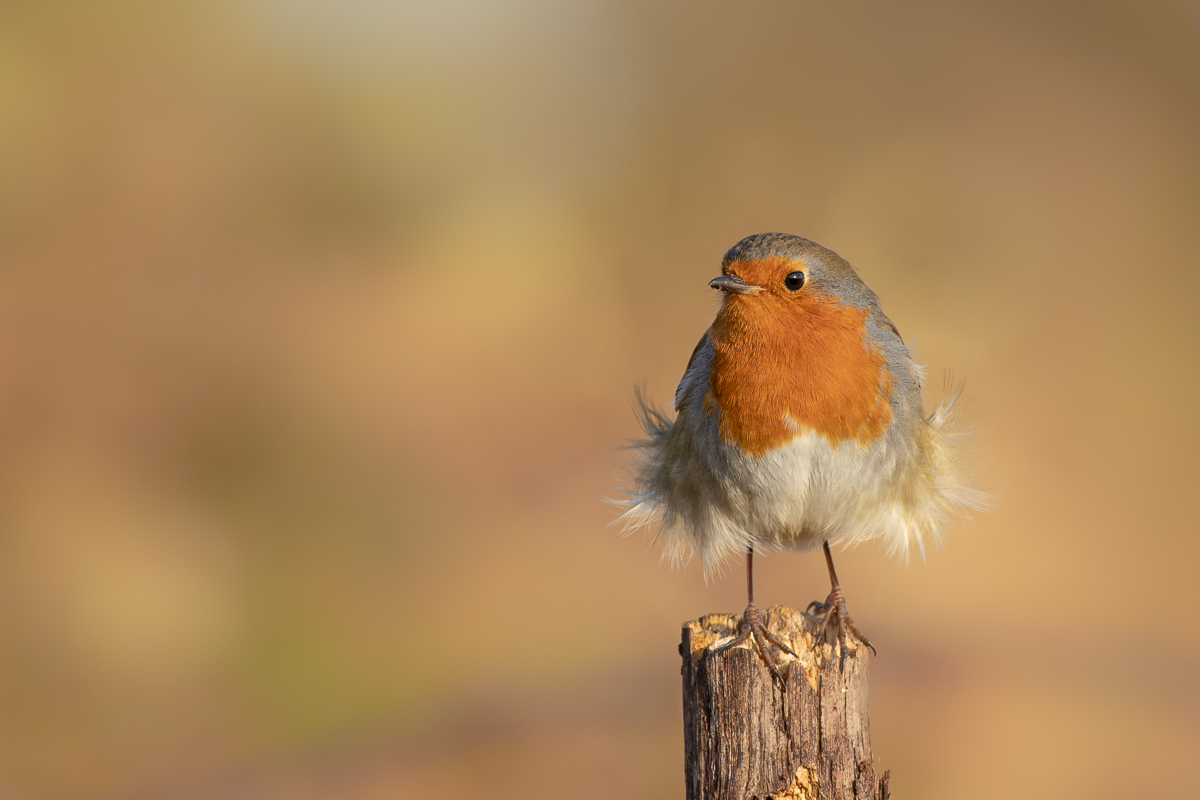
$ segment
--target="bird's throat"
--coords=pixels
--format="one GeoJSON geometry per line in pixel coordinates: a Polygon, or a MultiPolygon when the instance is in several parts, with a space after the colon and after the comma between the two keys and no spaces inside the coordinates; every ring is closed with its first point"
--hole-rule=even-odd
{"type": "Polygon", "coordinates": [[[836,299],[813,294],[798,301],[771,296],[727,297],[710,331],[714,351],[705,406],[718,406],[722,436],[756,457],[808,431],[819,433],[835,443],[850,439],[864,444],[877,436],[892,421],[890,376],[882,353],[868,342],[866,327],[867,310],[839,304],[836,299]]]}

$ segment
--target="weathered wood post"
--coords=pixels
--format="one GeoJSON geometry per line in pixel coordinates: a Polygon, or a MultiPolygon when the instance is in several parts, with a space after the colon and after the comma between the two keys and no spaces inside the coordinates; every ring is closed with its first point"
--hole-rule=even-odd
{"type": "Polygon", "coordinates": [[[737,631],[740,615],[712,614],[684,625],[682,638],[686,797],[692,800],[888,800],[888,772],[878,779],[872,757],[868,716],[868,664],[865,651],[850,643],[843,671],[835,650],[827,644],[812,647],[821,625],[818,619],[786,607],[772,607],[763,615],[767,628],[799,654],[799,659],[771,648],[786,681],[783,692],[749,642],[724,650],[719,646],[737,631]]]}

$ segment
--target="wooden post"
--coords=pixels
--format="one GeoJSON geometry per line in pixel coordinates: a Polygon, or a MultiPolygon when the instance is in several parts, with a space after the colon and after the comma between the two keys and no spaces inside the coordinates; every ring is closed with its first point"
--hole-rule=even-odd
{"type": "Polygon", "coordinates": [[[770,648],[786,680],[782,692],[749,642],[730,649],[720,649],[737,630],[741,615],[713,614],[685,624],[682,637],[686,800],[888,800],[888,773],[877,779],[871,751],[868,715],[868,651],[850,642],[843,672],[834,646],[812,647],[820,627],[819,619],[786,607],[772,607],[763,615],[767,628],[799,654],[799,659],[770,648]]]}

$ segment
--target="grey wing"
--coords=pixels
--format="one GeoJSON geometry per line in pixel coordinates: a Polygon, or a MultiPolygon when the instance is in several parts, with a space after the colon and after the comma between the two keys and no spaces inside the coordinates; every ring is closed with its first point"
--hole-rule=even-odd
{"type": "Polygon", "coordinates": [[[677,413],[682,406],[688,392],[699,376],[706,375],[711,350],[709,334],[707,330],[694,349],[690,357],[683,376],[678,384],[674,400],[674,408],[677,413]]]}

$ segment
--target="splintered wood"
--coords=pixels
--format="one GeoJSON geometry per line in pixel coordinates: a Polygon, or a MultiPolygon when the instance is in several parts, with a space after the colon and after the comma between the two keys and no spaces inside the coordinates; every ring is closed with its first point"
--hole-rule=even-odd
{"type": "Polygon", "coordinates": [[[888,800],[887,774],[877,780],[872,758],[867,710],[868,676],[867,650],[850,641],[843,671],[835,643],[813,647],[820,632],[820,620],[786,607],[772,607],[763,614],[767,629],[797,652],[798,659],[773,647],[768,648],[784,676],[784,687],[779,686],[749,641],[736,647],[724,648],[739,629],[740,615],[713,614],[685,624],[682,637],[685,756],[687,800],[888,800]]]}

